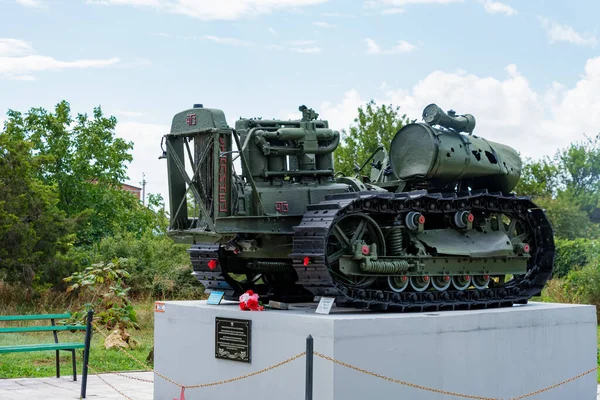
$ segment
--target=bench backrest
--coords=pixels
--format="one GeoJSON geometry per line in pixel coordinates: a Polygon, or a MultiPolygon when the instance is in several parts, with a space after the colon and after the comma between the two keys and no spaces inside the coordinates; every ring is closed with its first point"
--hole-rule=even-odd
{"type": "MultiPolygon", "coordinates": [[[[24,332],[63,331],[86,330],[86,325],[65,325],[57,326],[51,325],[53,326],[38,326],[16,327],[10,327],[0,328],[0,333],[17,333],[24,332]]],[[[71,317],[71,314],[67,313],[63,314],[48,314],[26,315],[14,315],[0,316],[0,322],[22,321],[45,320],[52,320],[67,319],[71,317]]]]}
{"type": "Polygon", "coordinates": [[[72,314],[66,313],[64,314],[54,314],[20,315],[12,315],[0,316],[0,321],[12,321],[33,320],[37,320],[60,319],[67,319],[71,317],[72,314]]]}

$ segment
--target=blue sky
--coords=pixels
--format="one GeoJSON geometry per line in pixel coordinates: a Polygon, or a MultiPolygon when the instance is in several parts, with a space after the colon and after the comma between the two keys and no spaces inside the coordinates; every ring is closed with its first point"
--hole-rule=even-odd
{"type": "Polygon", "coordinates": [[[0,0],[0,120],[9,108],[25,111],[34,105],[49,108],[65,98],[76,112],[89,112],[98,105],[119,119],[118,135],[135,142],[134,161],[129,170],[130,183],[138,184],[144,171],[150,192],[167,193],[165,165],[158,160],[160,136],[167,132],[172,115],[197,103],[223,109],[231,126],[239,116],[296,117],[298,104],[315,108],[336,130],[349,127],[358,107],[371,99],[400,106],[411,118],[420,118],[423,107],[432,102],[460,113],[473,113],[477,120],[476,134],[511,145],[528,158],[551,154],[571,141],[600,132],[600,60],[598,46],[600,1],[435,0],[220,0],[0,0]]]}

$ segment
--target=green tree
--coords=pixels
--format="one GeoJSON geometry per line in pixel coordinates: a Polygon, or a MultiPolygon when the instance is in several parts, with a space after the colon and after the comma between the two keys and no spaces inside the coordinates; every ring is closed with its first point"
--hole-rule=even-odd
{"type": "Polygon", "coordinates": [[[525,160],[521,177],[515,189],[516,192],[539,197],[551,196],[556,196],[559,183],[559,167],[549,157],[545,157],[540,160],[536,161],[529,159],[525,160]]]}
{"type": "Polygon", "coordinates": [[[32,152],[48,158],[49,162],[44,164],[37,170],[39,179],[47,185],[56,186],[59,197],[59,208],[65,212],[67,217],[75,219],[80,223],[77,232],[77,245],[94,243],[106,236],[110,236],[119,231],[125,231],[142,233],[149,229],[154,229],[155,216],[130,193],[120,190],[121,184],[126,178],[126,163],[132,160],[131,151],[133,144],[115,136],[116,117],[105,117],[100,107],[94,108],[92,117],[82,113],[72,118],[69,102],[63,101],[55,106],[54,113],[41,108],[32,108],[25,114],[10,109],[6,126],[7,134],[32,142],[32,152]]]}
{"type": "Polygon", "coordinates": [[[537,161],[527,160],[524,165],[521,179],[516,189],[517,193],[521,195],[530,195],[534,197],[534,201],[546,210],[548,216],[558,237],[568,239],[584,238],[593,239],[600,237],[600,227],[589,219],[599,203],[600,195],[600,136],[593,138],[587,138],[583,141],[570,144],[567,148],[560,150],[552,157],[545,157],[537,161]]]}
{"type": "Polygon", "coordinates": [[[46,184],[38,176],[38,171],[45,168],[51,160],[46,155],[32,155],[32,145],[20,136],[3,130],[0,134],[0,279],[10,282],[20,282],[30,287],[36,282],[59,281],[57,275],[68,272],[59,255],[64,254],[71,248],[73,238],[70,234],[73,228],[71,223],[58,207],[59,201],[55,186],[46,184]]]}
{"type": "Polygon", "coordinates": [[[378,105],[372,100],[364,106],[358,107],[358,117],[354,119],[354,124],[349,128],[349,132],[342,130],[342,139],[338,148],[334,153],[335,165],[335,169],[347,176],[352,176],[356,174],[355,170],[355,164],[362,165],[368,158],[375,151],[379,145],[384,145],[388,150],[392,139],[399,129],[409,122],[407,116],[399,114],[399,107],[394,107],[391,105],[378,105]]]}
{"type": "Polygon", "coordinates": [[[560,174],[559,177],[564,186],[564,192],[573,200],[585,211],[590,215],[598,205],[598,200],[600,196],[600,134],[593,138],[586,138],[583,142],[574,143],[557,155],[560,174]]]}

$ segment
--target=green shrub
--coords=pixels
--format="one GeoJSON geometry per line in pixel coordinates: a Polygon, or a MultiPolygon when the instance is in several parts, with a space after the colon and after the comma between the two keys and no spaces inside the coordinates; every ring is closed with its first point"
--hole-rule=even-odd
{"type": "Polygon", "coordinates": [[[126,233],[103,239],[93,250],[89,250],[91,259],[97,262],[122,258],[128,259],[127,271],[130,275],[129,283],[133,295],[149,295],[155,298],[184,299],[201,298],[205,288],[191,275],[192,270],[188,252],[186,250],[188,246],[176,244],[169,238],[164,235],[155,235],[147,234],[138,239],[133,233],[126,233]]]}
{"type": "Polygon", "coordinates": [[[600,265],[596,262],[591,262],[579,269],[574,269],[570,271],[565,278],[556,278],[550,281],[542,293],[542,300],[552,302],[578,304],[588,304],[595,305],[598,313],[600,313],[600,265]]]}
{"type": "Polygon", "coordinates": [[[555,238],[556,252],[556,256],[553,276],[560,278],[565,277],[573,269],[578,269],[593,261],[600,259],[600,241],[581,238],[573,240],[555,238]]]}
{"type": "Polygon", "coordinates": [[[77,299],[77,303],[86,305],[72,314],[72,319],[81,322],[85,322],[84,318],[88,309],[94,309],[94,320],[109,329],[113,329],[117,327],[121,329],[132,328],[140,329],[137,323],[137,315],[128,295],[130,288],[125,285],[124,281],[130,277],[125,269],[128,265],[128,259],[117,259],[112,262],[95,264],[81,272],[77,272],[63,280],[71,285],[67,288],[67,292],[72,294],[77,299]]]}

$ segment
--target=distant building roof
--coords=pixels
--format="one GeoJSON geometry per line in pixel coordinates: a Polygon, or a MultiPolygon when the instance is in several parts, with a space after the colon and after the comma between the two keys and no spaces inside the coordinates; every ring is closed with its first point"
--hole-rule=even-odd
{"type": "Polygon", "coordinates": [[[122,188],[127,190],[140,191],[143,189],[135,186],[134,186],[126,184],[122,184],[122,188]]]}

